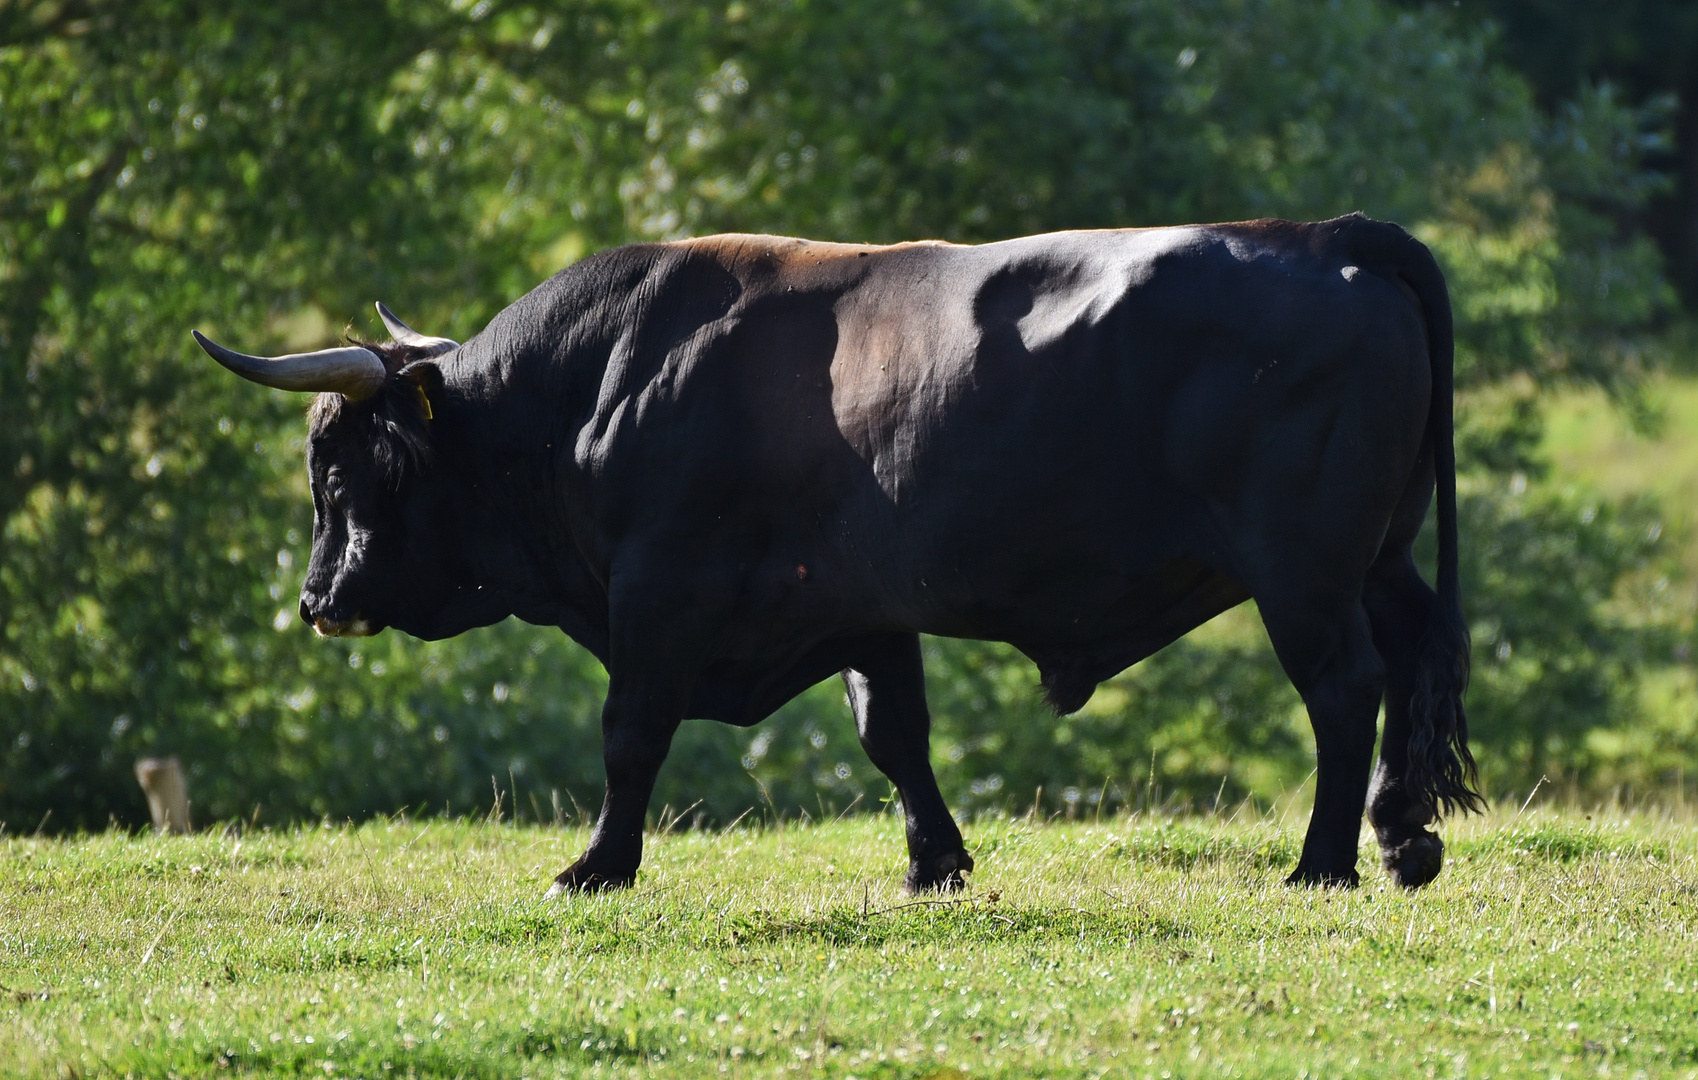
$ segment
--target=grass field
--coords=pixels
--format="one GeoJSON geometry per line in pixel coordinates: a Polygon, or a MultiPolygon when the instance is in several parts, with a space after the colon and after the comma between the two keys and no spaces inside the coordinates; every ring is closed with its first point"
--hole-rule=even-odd
{"type": "Polygon", "coordinates": [[[880,1077],[1698,1076],[1698,814],[1507,808],[1447,827],[1452,863],[1434,886],[1414,896],[1390,889],[1364,843],[1365,886],[1351,893],[1282,887],[1300,841],[1300,815],[1223,819],[1131,816],[1097,824],[984,821],[968,830],[980,868],[970,893],[950,902],[916,902],[899,894],[900,823],[892,817],[654,836],[637,888],[617,895],[541,902],[543,887],[586,839],[581,831],[442,821],[174,837],[103,835],[63,841],[15,836],[0,842],[0,1072],[23,1076],[406,1076],[797,1075],[880,1077]]]}

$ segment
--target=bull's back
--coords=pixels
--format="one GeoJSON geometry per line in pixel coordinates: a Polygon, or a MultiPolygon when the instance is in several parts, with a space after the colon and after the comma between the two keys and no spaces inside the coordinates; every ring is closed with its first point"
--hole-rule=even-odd
{"type": "Polygon", "coordinates": [[[866,531],[855,540],[947,606],[972,606],[986,596],[1015,608],[1032,592],[1108,593],[1180,554],[1212,553],[1230,563],[1221,533],[1275,458],[1294,476],[1320,471],[1317,454],[1341,423],[1365,452],[1393,472],[1413,460],[1425,411],[1426,366],[1416,316],[1391,282],[1346,270],[1347,262],[1226,226],[1056,235],[977,247],[898,252],[837,302],[830,382],[835,428],[867,471],[848,522],[866,531]]]}
{"type": "Polygon", "coordinates": [[[665,480],[700,495],[696,511],[740,520],[722,542],[747,547],[757,605],[794,603],[793,569],[804,566],[839,618],[1012,639],[1034,628],[995,624],[1116,602],[1158,580],[1176,557],[1231,574],[1236,555],[1227,540],[1263,487],[1326,471],[1318,454],[1339,432],[1388,477],[1414,460],[1427,401],[1417,315],[1391,282],[1350,269],[1344,255],[1306,235],[1249,225],[1064,233],[972,247],[931,243],[877,248],[748,237],[710,238],[678,246],[686,262],[711,264],[736,286],[712,318],[667,332],[678,360],[654,360],[644,393],[665,382],[667,406],[646,412],[676,461],[665,480]],[[717,448],[711,480],[680,481],[709,442],[717,448]]]}

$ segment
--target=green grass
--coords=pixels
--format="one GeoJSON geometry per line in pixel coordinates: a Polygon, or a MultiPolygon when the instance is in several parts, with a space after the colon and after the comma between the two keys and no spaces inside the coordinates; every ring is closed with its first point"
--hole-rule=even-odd
{"type": "Polygon", "coordinates": [[[1698,612],[1698,377],[1667,374],[1650,379],[1645,389],[1645,401],[1655,421],[1650,431],[1635,430],[1628,417],[1599,390],[1574,390],[1553,397],[1548,405],[1544,450],[1552,463],[1552,482],[1616,500],[1647,494],[1657,499],[1665,516],[1666,533],[1680,545],[1676,553],[1683,577],[1676,600],[1678,619],[1689,623],[1698,612]]]}
{"type": "Polygon", "coordinates": [[[1363,1076],[1698,1076],[1698,822],[1690,809],[1649,813],[1509,809],[1446,827],[1453,861],[1435,885],[1412,897],[1389,887],[1364,843],[1365,887],[1350,893],[1282,887],[1301,838],[1298,817],[1174,818],[1138,815],[1092,825],[987,820],[968,830],[980,867],[971,892],[951,902],[915,902],[899,894],[900,823],[886,815],[826,825],[653,836],[638,887],[622,894],[543,903],[542,889],[586,839],[582,832],[443,821],[175,837],[6,838],[0,845],[0,1066],[5,1076],[389,1076],[811,1075],[836,1077],[1363,1076]]]}
{"type": "Polygon", "coordinates": [[[1646,493],[1659,497],[1691,525],[1691,507],[1698,504],[1698,376],[1661,375],[1648,381],[1644,396],[1655,421],[1651,431],[1635,431],[1627,416],[1599,390],[1570,391],[1553,397],[1548,406],[1545,448],[1550,455],[1558,477],[1578,480],[1601,493],[1615,497],[1646,493]]]}

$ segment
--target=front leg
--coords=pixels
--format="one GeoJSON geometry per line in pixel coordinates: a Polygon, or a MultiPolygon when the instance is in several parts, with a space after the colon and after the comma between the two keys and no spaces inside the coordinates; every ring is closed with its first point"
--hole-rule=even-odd
{"type": "Polygon", "coordinates": [[[655,707],[634,689],[628,691],[618,679],[612,679],[603,711],[604,762],[607,780],[603,806],[585,853],[557,877],[545,896],[551,898],[567,892],[590,892],[632,885],[642,858],[642,835],[647,809],[658,774],[680,721],[678,711],[655,707]]]}
{"type": "MultiPolygon", "coordinates": [[[[584,854],[557,876],[546,896],[631,886],[642,859],[642,832],[655,782],[685,710],[689,689],[697,670],[701,635],[690,631],[704,623],[701,611],[680,610],[636,598],[637,588],[613,589],[617,603],[610,604],[609,688],[602,712],[603,747],[606,787],[602,810],[584,854]]],[[[678,589],[645,592],[678,595],[678,589]]]]}
{"type": "Polygon", "coordinates": [[[924,676],[918,636],[914,634],[881,635],[861,649],[842,673],[862,744],[873,764],[895,784],[904,809],[910,865],[904,884],[908,892],[958,890],[964,886],[963,873],[973,870],[974,862],[940,793],[929,760],[929,713],[925,698],[924,676]]]}

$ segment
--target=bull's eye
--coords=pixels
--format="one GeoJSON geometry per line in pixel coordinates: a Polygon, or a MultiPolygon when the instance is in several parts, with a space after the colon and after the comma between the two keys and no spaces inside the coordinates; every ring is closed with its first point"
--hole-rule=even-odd
{"type": "Polygon", "coordinates": [[[345,492],[345,487],[341,476],[332,471],[326,478],[323,489],[326,500],[331,507],[340,510],[343,503],[345,492]]]}

